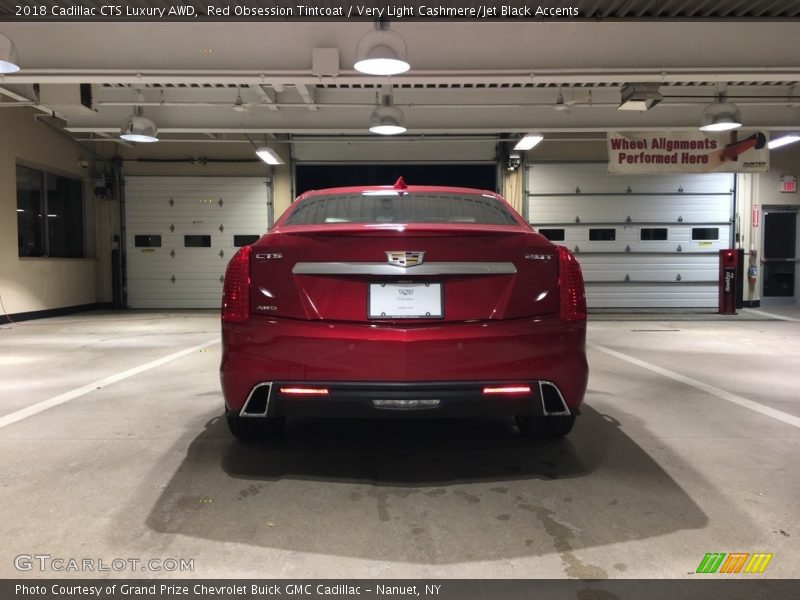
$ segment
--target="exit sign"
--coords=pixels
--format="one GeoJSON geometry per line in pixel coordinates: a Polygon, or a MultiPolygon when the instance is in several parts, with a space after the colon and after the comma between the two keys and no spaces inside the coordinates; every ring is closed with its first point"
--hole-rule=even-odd
{"type": "Polygon", "coordinates": [[[781,193],[796,193],[797,189],[797,177],[794,175],[781,175],[781,193]]]}

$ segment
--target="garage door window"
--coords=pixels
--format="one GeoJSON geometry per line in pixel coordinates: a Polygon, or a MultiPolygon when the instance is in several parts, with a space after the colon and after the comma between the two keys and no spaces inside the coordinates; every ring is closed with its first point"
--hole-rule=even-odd
{"type": "Polygon", "coordinates": [[[161,247],[161,235],[135,235],[134,239],[135,241],[135,247],[161,247]]]}
{"type": "Polygon", "coordinates": [[[238,247],[247,246],[257,242],[261,235],[247,235],[241,234],[239,235],[234,235],[234,247],[238,247]]]}
{"type": "Polygon", "coordinates": [[[23,257],[48,257],[80,258],[84,257],[83,186],[80,180],[21,166],[16,166],[17,190],[18,254],[23,257]]]}
{"type": "Polygon", "coordinates": [[[710,228],[692,228],[692,240],[710,240],[715,241],[719,239],[719,228],[715,227],[710,228]]]}
{"type": "Polygon", "coordinates": [[[189,247],[211,247],[211,235],[184,235],[184,246],[188,248],[189,247]]]}
{"type": "Polygon", "coordinates": [[[589,237],[590,241],[615,241],[616,237],[616,230],[612,228],[591,228],[589,231],[589,237]]]}
{"type": "Polygon", "coordinates": [[[565,241],[565,229],[561,228],[549,228],[547,229],[538,229],[538,233],[539,233],[551,241],[565,241]]]}
{"type": "Polygon", "coordinates": [[[667,228],[642,228],[640,231],[640,241],[664,241],[668,239],[668,232],[667,228]]]}

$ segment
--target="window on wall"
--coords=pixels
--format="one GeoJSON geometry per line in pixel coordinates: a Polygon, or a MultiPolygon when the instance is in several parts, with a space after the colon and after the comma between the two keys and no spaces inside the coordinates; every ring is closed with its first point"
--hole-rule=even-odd
{"type": "Polygon", "coordinates": [[[16,169],[17,191],[18,253],[20,257],[55,257],[80,258],[84,256],[83,190],[80,180],[18,165],[16,169]]]}

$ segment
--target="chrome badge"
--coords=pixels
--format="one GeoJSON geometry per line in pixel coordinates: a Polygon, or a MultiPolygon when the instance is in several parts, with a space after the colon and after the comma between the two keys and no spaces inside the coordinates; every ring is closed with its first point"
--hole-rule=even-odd
{"type": "Polygon", "coordinates": [[[525,259],[530,260],[541,260],[548,261],[552,259],[553,255],[548,254],[530,253],[525,255],[525,259]]]}
{"type": "Polygon", "coordinates": [[[401,251],[397,252],[393,251],[388,251],[386,252],[388,263],[391,265],[407,268],[423,264],[425,252],[421,251],[401,251]]]}

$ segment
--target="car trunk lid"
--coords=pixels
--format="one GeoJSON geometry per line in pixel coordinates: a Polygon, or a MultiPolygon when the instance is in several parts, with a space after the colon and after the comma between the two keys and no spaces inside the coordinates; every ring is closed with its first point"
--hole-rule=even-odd
{"type": "Polygon", "coordinates": [[[345,226],[335,225],[292,227],[274,231],[253,245],[251,256],[251,313],[308,320],[411,324],[417,321],[457,321],[511,319],[558,312],[558,261],[554,246],[543,237],[518,227],[500,226],[440,226],[427,224],[418,226],[345,226]]]}

